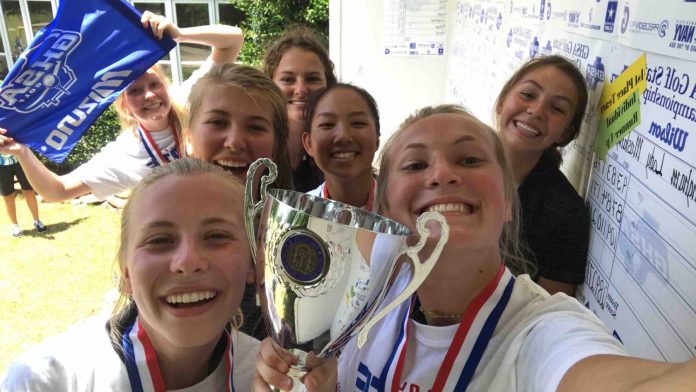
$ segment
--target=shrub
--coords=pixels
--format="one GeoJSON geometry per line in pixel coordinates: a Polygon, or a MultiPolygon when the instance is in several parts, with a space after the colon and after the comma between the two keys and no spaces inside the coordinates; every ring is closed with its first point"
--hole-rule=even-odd
{"type": "Polygon", "coordinates": [[[313,29],[323,39],[328,43],[329,13],[329,0],[231,0],[235,7],[244,12],[246,19],[240,23],[245,35],[245,42],[238,60],[243,63],[258,66],[261,62],[263,54],[267,46],[282,33],[287,26],[294,24],[303,24],[313,29]]]}
{"type": "Polygon", "coordinates": [[[66,174],[88,160],[105,145],[116,138],[120,134],[121,130],[115,110],[111,106],[103,112],[82,137],[70,154],[61,164],[57,164],[39,155],[39,159],[52,171],[59,175],[66,174]]]}

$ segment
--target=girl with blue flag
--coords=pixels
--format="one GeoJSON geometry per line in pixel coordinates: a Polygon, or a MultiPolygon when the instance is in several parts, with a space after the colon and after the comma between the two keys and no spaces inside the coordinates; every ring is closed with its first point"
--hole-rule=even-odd
{"type": "MultiPolygon", "coordinates": [[[[373,328],[365,345],[359,349],[354,338],[343,350],[338,360],[338,389],[342,391],[558,391],[691,390],[696,383],[696,360],[673,364],[628,357],[619,341],[609,334],[600,320],[575,299],[562,293],[551,295],[524,274],[525,262],[519,256],[517,197],[513,173],[501,141],[493,130],[460,107],[445,105],[423,108],[405,121],[384,146],[378,180],[378,200],[381,213],[414,229],[418,218],[424,211],[437,211],[445,217],[450,228],[449,239],[436,264],[411,301],[406,301],[373,328]]],[[[291,379],[285,375],[292,357],[279,355],[269,339],[262,344],[257,365],[257,383],[267,382],[288,389],[291,379]]],[[[400,271],[387,298],[398,294],[411,271],[407,266],[400,271]]],[[[321,366],[327,390],[334,390],[333,374],[321,366]]]]}
{"type": "Polygon", "coordinates": [[[249,248],[243,218],[244,188],[234,175],[214,165],[189,157],[154,169],[134,188],[121,216],[121,234],[118,254],[120,298],[108,323],[98,317],[76,326],[30,350],[10,366],[4,381],[0,382],[0,391],[156,391],[183,390],[191,392],[228,391],[250,391],[258,341],[236,330],[234,326],[239,323],[239,307],[246,281],[252,278],[249,248]]]}
{"type": "Polygon", "coordinates": [[[0,152],[16,156],[35,190],[47,201],[61,201],[77,197],[91,192],[100,199],[119,193],[132,187],[153,168],[179,158],[181,154],[181,122],[178,105],[182,105],[187,92],[199,77],[213,64],[231,63],[235,61],[243,43],[243,35],[240,29],[231,26],[215,25],[186,28],[179,28],[162,16],[146,11],[142,16],[141,21],[144,28],[151,29],[155,36],[160,39],[166,34],[176,41],[208,45],[213,49],[209,59],[179,89],[170,91],[165,75],[158,66],[154,66],[129,86],[114,103],[124,131],[90,160],[67,175],[59,176],[48,170],[34,155],[28,147],[4,135],[5,131],[0,129],[0,152]]]}

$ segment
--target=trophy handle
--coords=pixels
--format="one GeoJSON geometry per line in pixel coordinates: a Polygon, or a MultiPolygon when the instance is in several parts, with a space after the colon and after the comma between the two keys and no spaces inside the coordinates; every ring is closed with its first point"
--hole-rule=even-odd
{"type": "Polygon", "coordinates": [[[410,257],[413,270],[413,275],[412,279],[405,289],[393,300],[383,308],[369,320],[361,330],[358,337],[357,346],[360,350],[367,341],[369,332],[371,328],[397,306],[413,295],[427,277],[439,258],[441,252],[448,240],[449,236],[449,227],[444,217],[439,212],[425,212],[417,219],[417,227],[420,237],[417,244],[408,247],[404,252],[410,257]],[[441,235],[433,251],[426,261],[420,263],[418,254],[424,246],[431,231],[425,225],[430,221],[437,221],[441,228],[441,235]]]}
{"type": "Polygon", "coordinates": [[[245,225],[250,245],[252,257],[256,260],[256,231],[254,225],[255,219],[262,209],[267,193],[267,186],[274,182],[277,176],[277,168],[274,162],[267,158],[260,158],[251,164],[248,170],[246,180],[244,202],[245,225]],[[256,188],[254,181],[255,175],[258,168],[263,165],[268,169],[268,174],[263,175],[260,180],[259,200],[254,203],[254,191],[256,188]]]}

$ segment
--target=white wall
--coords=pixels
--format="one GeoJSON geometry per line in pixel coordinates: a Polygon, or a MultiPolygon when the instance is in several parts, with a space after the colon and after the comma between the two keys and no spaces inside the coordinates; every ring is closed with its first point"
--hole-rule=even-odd
{"type": "MultiPolygon", "coordinates": [[[[592,227],[586,280],[577,297],[601,319],[631,354],[652,359],[679,361],[696,357],[696,180],[691,174],[696,172],[696,34],[696,1],[672,0],[649,1],[637,0],[448,0],[447,39],[444,58],[414,57],[388,57],[383,54],[384,3],[391,0],[330,0],[331,55],[337,65],[340,78],[367,88],[381,105],[383,134],[388,135],[415,108],[449,101],[465,105],[484,121],[489,120],[496,93],[518,65],[539,52],[563,55],[575,63],[590,83],[590,100],[579,139],[567,146],[563,170],[580,194],[585,195],[592,217],[592,227]],[[647,86],[640,99],[641,123],[612,148],[604,160],[597,159],[592,147],[601,120],[596,108],[605,81],[610,82],[645,52],[647,60],[647,86]],[[680,146],[672,142],[677,130],[683,137],[680,146]]],[[[428,0],[406,0],[404,6],[421,4],[428,0]]]]}
{"type": "Polygon", "coordinates": [[[411,112],[420,107],[442,103],[444,98],[444,88],[446,77],[446,59],[442,57],[423,58],[389,57],[383,54],[384,5],[382,0],[330,0],[330,55],[336,66],[336,72],[340,81],[352,83],[364,88],[374,96],[379,106],[382,131],[382,143],[411,112]]]}

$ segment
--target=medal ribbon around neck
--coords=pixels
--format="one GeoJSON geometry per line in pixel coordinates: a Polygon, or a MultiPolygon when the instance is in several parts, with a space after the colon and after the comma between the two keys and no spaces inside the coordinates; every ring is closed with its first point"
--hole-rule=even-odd
{"type": "MultiPolygon", "coordinates": [[[[151,342],[138,318],[136,318],[133,324],[125,329],[122,339],[122,343],[124,354],[124,360],[132,392],[165,392],[167,389],[157,360],[157,356],[151,342]]],[[[226,329],[224,338],[227,342],[226,354],[224,358],[226,366],[227,382],[226,392],[235,392],[233,381],[233,364],[234,348],[229,330],[226,329]]]]}
{"type": "MultiPolygon", "coordinates": [[[[166,158],[157,144],[152,138],[150,131],[146,129],[143,125],[139,124],[137,130],[144,148],[147,153],[150,157],[152,162],[157,164],[157,166],[161,166],[171,161],[167,158],[166,158]]],[[[180,157],[178,133],[175,124],[171,123],[171,131],[174,137],[176,157],[180,157]]]]}
{"type": "MultiPolygon", "coordinates": [[[[451,391],[465,391],[469,384],[490,340],[503,312],[508,304],[514,284],[515,279],[502,264],[497,274],[468,306],[438,372],[432,388],[432,392],[451,391]],[[500,279],[505,275],[507,279],[500,279]]],[[[382,374],[387,383],[385,390],[398,391],[406,355],[409,330],[409,316],[411,306],[402,319],[400,331],[382,374]]]]}
{"type": "MultiPolygon", "coordinates": [[[[373,177],[372,180],[366,205],[362,207],[367,211],[374,212],[373,209],[374,200],[376,197],[376,181],[373,177]]],[[[322,186],[322,198],[327,199],[331,199],[329,194],[328,187],[325,181],[322,186]]]]}

